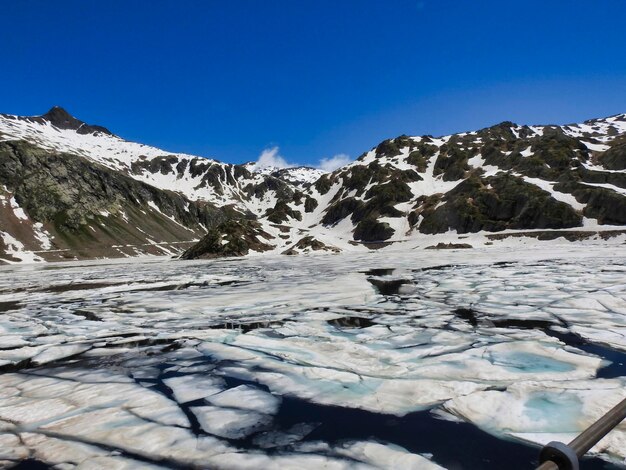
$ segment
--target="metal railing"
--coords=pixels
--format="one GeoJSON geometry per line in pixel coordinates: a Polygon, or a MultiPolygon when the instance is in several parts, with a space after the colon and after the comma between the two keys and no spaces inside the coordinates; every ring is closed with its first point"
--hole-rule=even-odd
{"type": "Polygon", "coordinates": [[[579,464],[578,460],[624,419],[626,418],[626,399],[624,399],[568,444],[557,442],[551,442],[542,449],[540,455],[540,460],[541,464],[536,470],[579,470],[579,464]]]}

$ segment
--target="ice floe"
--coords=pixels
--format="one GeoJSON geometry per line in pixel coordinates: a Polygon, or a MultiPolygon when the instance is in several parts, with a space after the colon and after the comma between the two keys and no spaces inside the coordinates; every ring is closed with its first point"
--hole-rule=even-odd
{"type": "MultiPolygon", "coordinates": [[[[568,440],[625,396],[626,356],[626,250],[619,246],[578,250],[566,245],[518,252],[500,248],[436,254],[414,251],[294,259],[282,257],[183,263],[159,260],[67,263],[55,265],[9,266],[0,269],[0,467],[31,458],[59,468],[141,468],[207,466],[214,468],[436,468],[458,459],[479,462],[481,450],[462,445],[451,449],[444,444],[459,433],[480,433],[480,442],[507,449],[532,468],[538,445],[553,439],[568,440]],[[402,437],[419,425],[434,435],[402,437]]],[[[592,451],[613,464],[626,456],[626,429],[621,426],[592,451]]],[[[484,468],[504,468],[496,455],[484,468]]],[[[588,461],[590,468],[600,468],[597,459],[588,461]]]]}

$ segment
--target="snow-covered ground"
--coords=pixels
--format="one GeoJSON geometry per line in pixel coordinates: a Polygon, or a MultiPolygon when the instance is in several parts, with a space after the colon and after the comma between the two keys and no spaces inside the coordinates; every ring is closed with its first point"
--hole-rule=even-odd
{"type": "MultiPolygon", "coordinates": [[[[293,257],[277,256],[192,262],[155,259],[0,266],[0,468],[28,458],[61,468],[382,468],[533,468],[539,444],[555,439],[568,441],[626,395],[626,245],[576,247],[553,243],[514,249],[506,247],[438,251],[410,250],[293,257]]],[[[626,425],[621,425],[597,446],[583,468],[619,468],[626,457],[626,425]]]]}

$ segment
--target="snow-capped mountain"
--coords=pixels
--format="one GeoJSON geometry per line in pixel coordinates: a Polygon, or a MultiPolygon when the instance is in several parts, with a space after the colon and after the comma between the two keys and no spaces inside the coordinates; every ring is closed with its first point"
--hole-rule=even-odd
{"type": "Polygon", "coordinates": [[[296,253],[311,251],[364,250],[409,242],[411,248],[450,243],[456,247],[472,233],[471,246],[494,243],[506,237],[531,236],[545,238],[563,236],[571,240],[619,235],[626,229],[626,114],[564,126],[522,126],[507,122],[478,131],[439,137],[399,137],[385,141],[348,165],[329,174],[312,168],[257,168],[255,164],[233,165],[202,157],[174,153],[122,139],[100,126],[88,125],[57,107],[39,117],[0,116],[0,258],[6,261],[123,256],[147,253],[176,254],[202,240],[186,257],[232,255],[260,252],[296,253]]]}
{"type": "Polygon", "coordinates": [[[283,168],[272,166],[260,166],[255,162],[250,162],[244,165],[250,172],[272,176],[282,179],[296,185],[303,185],[313,183],[328,172],[319,169],[305,166],[296,166],[283,168]]]}
{"type": "Polygon", "coordinates": [[[403,136],[385,141],[359,158],[356,162],[318,181],[315,186],[318,190],[334,194],[322,220],[324,224],[337,224],[349,216],[355,226],[355,238],[368,241],[397,238],[415,232],[427,234],[443,233],[453,230],[459,233],[516,229],[609,228],[601,226],[626,224],[626,114],[564,126],[520,126],[507,122],[475,132],[456,134],[439,138],[403,136]]]}

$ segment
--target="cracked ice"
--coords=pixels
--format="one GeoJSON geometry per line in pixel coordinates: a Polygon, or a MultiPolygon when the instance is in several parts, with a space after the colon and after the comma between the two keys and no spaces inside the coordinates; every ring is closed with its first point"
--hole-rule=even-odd
{"type": "MultiPolygon", "coordinates": [[[[490,249],[432,254],[419,252],[185,262],[167,260],[90,262],[0,267],[0,468],[31,458],[56,468],[440,468],[463,462],[469,467],[504,468],[497,451],[486,464],[482,456],[495,447],[518,460],[521,469],[536,463],[537,446],[554,439],[568,441],[626,396],[626,249],[595,247],[579,251],[553,246],[520,252],[490,249]],[[476,444],[446,445],[465,436],[476,444]]],[[[593,453],[617,468],[626,457],[626,425],[621,425],[593,448],[593,453]]],[[[590,458],[588,469],[605,465],[597,458],[590,458]]]]}

